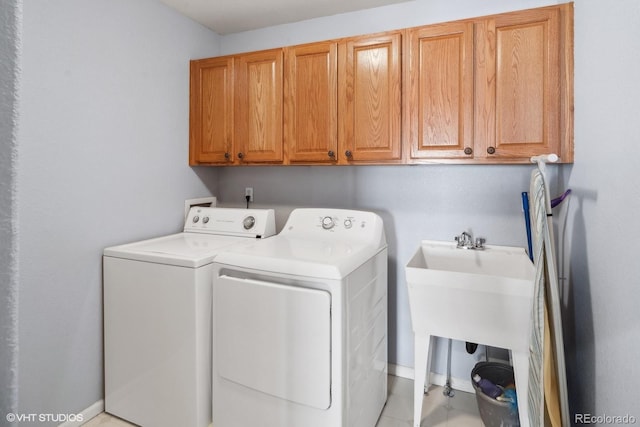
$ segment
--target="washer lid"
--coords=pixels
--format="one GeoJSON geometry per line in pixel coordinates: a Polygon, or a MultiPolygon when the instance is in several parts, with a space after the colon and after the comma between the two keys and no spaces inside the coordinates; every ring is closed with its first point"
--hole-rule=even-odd
{"type": "Polygon", "coordinates": [[[113,257],[195,268],[211,263],[216,254],[234,244],[249,243],[259,238],[266,238],[275,234],[275,215],[273,209],[244,209],[200,207],[191,207],[185,222],[184,232],[162,237],[112,247],[104,249],[104,255],[113,257]]]}
{"type": "Polygon", "coordinates": [[[216,255],[222,251],[229,249],[232,245],[251,243],[255,240],[242,237],[224,236],[193,233],[179,233],[171,235],[132,243],[107,248],[103,251],[105,256],[134,260],[195,268],[211,263],[216,255]]]}

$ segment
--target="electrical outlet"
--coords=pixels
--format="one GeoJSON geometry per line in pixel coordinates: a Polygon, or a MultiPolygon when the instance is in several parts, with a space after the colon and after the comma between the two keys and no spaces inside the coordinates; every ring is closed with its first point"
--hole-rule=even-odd
{"type": "Polygon", "coordinates": [[[249,202],[253,202],[253,188],[251,187],[246,187],[245,190],[245,199],[248,195],[249,197],[249,202]]]}

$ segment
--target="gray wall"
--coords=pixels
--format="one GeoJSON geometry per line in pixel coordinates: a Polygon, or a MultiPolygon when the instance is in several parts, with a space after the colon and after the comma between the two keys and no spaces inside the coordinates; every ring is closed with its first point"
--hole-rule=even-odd
{"type": "Polygon", "coordinates": [[[19,123],[16,191],[19,258],[19,292],[18,413],[76,413],[103,399],[101,250],[106,246],[181,230],[184,198],[209,195],[217,183],[215,169],[193,169],[188,167],[188,59],[216,55],[219,51],[219,36],[159,3],[151,0],[67,0],[55,1],[24,1],[21,56],[22,72],[19,78],[19,123]]]}
{"type": "Polygon", "coordinates": [[[19,43],[19,6],[16,1],[8,0],[0,3],[0,173],[0,378],[0,419],[4,419],[6,413],[15,412],[17,405],[17,298],[18,290],[16,278],[17,258],[15,216],[15,177],[17,98],[15,76],[19,68],[17,51],[19,43]]]}
{"type": "Polygon", "coordinates": [[[637,357],[640,352],[640,286],[640,265],[635,247],[640,235],[640,223],[637,218],[640,211],[640,182],[636,152],[640,142],[640,25],[640,3],[635,0],[609,2],[598,0],[578,0],[575,5],[575,107],[576,153],[574,165],[565,167],[563,178],[574,191],[566,222],[565,239],[569,285],[564,288],[566,299],[568,365],[571,395],[576,413],[623,415],[628,413],[640,420],[637,389],[640,378],[637,357]]]}

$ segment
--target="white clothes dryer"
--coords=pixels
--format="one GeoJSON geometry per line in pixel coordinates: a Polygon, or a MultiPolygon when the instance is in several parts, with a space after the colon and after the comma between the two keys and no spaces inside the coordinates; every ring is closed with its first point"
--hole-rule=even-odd
{"type": "Polygon", "coordinates": [[[158,427],[208,427],[211,422],[211,289],[213,258],[225,250],[275,234],[274,210],[195,207],[189,211],[183,232],[153,239],[108,248],[104,249],[104,352],[105,374],[105,411],[141,426],[158,427]]]}
{"type": "Polygon", "coordinates": [[[381,217],[371,212],[330,209],[295,209],[280,233],[258,245],[250,244],[222,253],[214,260],[213,275],[213,424],[217,427],[255,426],[270,427],[374,427],[387,398],[387,246],[381,217]]]}

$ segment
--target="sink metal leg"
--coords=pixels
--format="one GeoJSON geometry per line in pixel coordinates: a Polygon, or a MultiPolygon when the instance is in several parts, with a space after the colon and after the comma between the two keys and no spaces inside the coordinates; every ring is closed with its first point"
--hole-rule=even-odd
{"type": "Polygon", "coordinates": [[[520,352],[512,351],[511,355],[513,363],[516,386],[517,394],[519,418],[521,427],[530,427],[529,419],[528,394],[529,372],[529,356],[528,352],[520,352]]]}
{"type": "Polygon", "coordinates": [[[425,390],[426,376],[429,371],[428,363],[431,337],[430,334],[418,333],[414,333],[414,420],[413,427],[420,427],[422,412],[422,406],[425,390]]]}

